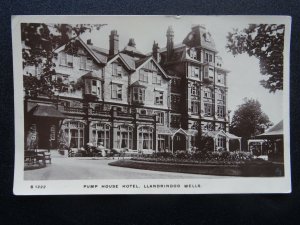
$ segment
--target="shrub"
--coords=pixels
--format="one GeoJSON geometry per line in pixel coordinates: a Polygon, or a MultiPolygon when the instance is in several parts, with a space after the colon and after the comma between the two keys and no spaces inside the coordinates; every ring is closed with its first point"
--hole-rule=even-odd
{"type": "Polygon", "coordinates": [[[190,154],[186,151],[182,150],[178,150],[177,152],[176,150],[175,157],[175,158],[180,159],[186,159],[190,158],[190,154]]]}
{"type": "Polygon", "coordinates": [[[159,158],[173,158],[174,157],[172,153],[173,152],[156,152],[158,153],[153,153],[152,157],[153,156],[159,158]]]}

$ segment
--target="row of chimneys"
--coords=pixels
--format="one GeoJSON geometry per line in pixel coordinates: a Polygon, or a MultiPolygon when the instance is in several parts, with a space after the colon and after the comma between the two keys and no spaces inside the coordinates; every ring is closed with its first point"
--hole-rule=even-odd
{"type": "MultiPolygon", "coordinates": [[[[118,54],[119,50],[119,36],[117,32],[117,30],[112,30],[109,36],[109,55],[114,55],[118,54]]],[[[168,60],[172,57],[174,49],[174,32],[172,26],[169,26],[167,30],[166,36],[167,38],[167,60],[168,60]]],[[[159,59],[159,48],[158,43],[157,43],[154,41],[152,49],[152,54],[154,58],[158,61],[159,59]]],[[[134,46],[136,46],[135,42],[133,38],[130,38],[129,41],[128,46],[136,47],[134,46]]],[[[197,30],[202,26],[197,25],[192,27],[192,30],[197,30]]],[[[87,44],[92,45],[91,39],[87,39],[87,44]]]]}

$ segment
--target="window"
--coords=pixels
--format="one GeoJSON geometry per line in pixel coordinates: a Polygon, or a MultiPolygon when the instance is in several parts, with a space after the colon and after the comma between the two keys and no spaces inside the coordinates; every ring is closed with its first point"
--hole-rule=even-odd
{"type": "Polygon", "coordinates": [[[132,127],[131,127],[127,125],[120,125],[118,128],[117,133],[116,144],[118,149],[132,149],[133,147],[133,131],[132,127]]]}
{"type": "Polygon", "coordinates": [[[158,151],[167,151],[168,149],[168,137],[169,136],[165,135],[158,134],[158,141],[157,139],[158,147],[158,151]]]}
{"type": "Polygon", "coordinates": [[[195,83],[193,86],[192,84],[191,91],[191,95],[194,96],[198,96],[199,94],[199,89],[197,85],[195,83]]]}
{"type": "Polygon", "coordinates": [[[123,72],[122,67],[122,66],[116,63],[112,63],[111,66],[112,64],[112,74],[113,76],[122,77],[123,72]]]}
{"type": "Polygon", "coordinates": [[[224,117],[225,115],[225,106],[221,105],[218,105],[217,108],[217,113],[218,117],[224,117]]]}
{"type": "Polygon", "coordinates": [[[192,65],[191,70],[192,68],[192,74],[191,72],[192,77],[199,77],[199,73],[200,75],[199,71],[199,67],[193,67],[192,65]]]}
{"type": "Polygon", "coordinates": [[[209,88],[205,88],[204,91],[204,97],[207,98],[212,98],[213,97],[212,90],[209,88]]]}
{"type": "Polygon", "coordinates": [[[199,112],[199,102],[195,101],[192,101],[191,104],[191,110],[192,114],[198,114],[199,112]]]}
{"type": "Polygon", "coordinates": [[[108,124],[104,124],[98,123],[92,126],[92,132],[93,144],[96,146],[98,146],[101,142],[103,146],[108,149],[110,148],[110,127],[108,124]]]}
{"type": "Polygon", "coordinates": [[[226,146],[226,140],[224,136],[220,136],[220,134],[217,139],[217,147],[220,148],[225,148],[226,146]]]}
{"type": "Polygon", "coordinates": [[[156,112],[156,116],[157,114],[156,118],[156,122],[161,125],[164,125],[164,112],[156,112]]]}
{"type": "Polygon", "coordinates": [[[205,53],[205,62],[208,62],[209,60],[209,54],[207,53],[205,53]]]}
{"type": "Polygon", "coordinates": [[[80,59],[80,69],[87,70],[92,70],[92,59],[86,56],[81,56],[80,59]]]}
{"type": "Polygon", "coordinates": [[[151,83],[155,84],[159,84],[160,86],[161,82],[161,75],[157,74],[157,72],[153,72],[153,82],[151,83]]]}
{"type": "Polygon", "coordinates": [[[213,62],[213,58],[211,54],[209,54],[209,62],[213,62]]]}
{"type": "Polygon", "coordinates": [[[195,49],[193,48],[191,48],[190,51],[190,57],[194,59],[197,59],[197,53],[195,49]]]}
{"type": "Polygon", "coordinates": [[[71,148],[79,148],[83,147],[84,143],[84,124],[81,122],[77,121],[73,121],[71,122],[67,122],[67,123],[63,125],[64,133],[64,138],[71,148]]]}
{"type": "Polygon", "coordinates": [[[171,127],[179,128],[180,124],[180,118],[181,120],[180,115],[171,115],[171,127]]]}
{"type": "Polygon", "coordinates": [[[65,52],[61,52],[60,63],[62,65],[66,66],[73,67],[73,55],[66,54],[65,52]]]}
{"type": "Polygon", "coordinates": [[[153,149],[153,129],[151,127],[147,127],[143,126],[144,127],[139,128],[139,149],[144,150],[149,150],[153,149]]]}
{"type": "Polygon", "coordinates": [[[142,115],[146,115],[147,113],[147,111],[143,109],[141,110],[140,111],[141,116],[142,115]]]}
{"type": "Polygon", "coordinates": [[[113,82],[112,87],[112,99],[117,99],[121,100],[122,98],[122,85],[120,84],[114,84],[113,82]]]}
{"type": "Polygon", "coordinates": [[[213,80],[214,76],[214,69],[213,68],[209,68],[209,78],[212,78],[213,80]]]}
{"type": "Polygon", "coordinates": [[[145,100],[145,88],[137,87],[133,87],[133,101],[138,102],[144,102],[145,100]]]}
{"type": "Polygon", "coordinates": [[[148,82],[148,74],[145,70],[141,69],[139,72],[139,80],[143,82],[148,82]]]}
{"type": "Polygon", "coordinates": [[[226,83],[224,81],[224,75],[222,74],[218,74],[217,78],[219,79],[217,79],[218,83],[222,84],[226,83]]]}
{"type": "Polygon", "coordinates": [[[204,67],[204,78],[208,78],[208,73],[209,75],[208,71],[208,67],[206,67],[208,66],[204,67]]]}
{"type": "Polygon", "coordinates": [[[155,92],[155,104],[157,104],[162,105],[163,103],[163,92],[159,91],[155,91],[154,94],[155,92]]]}
{"type": "Polygon", "coordinates": [[[206,116],[212,116],[212,104],[206,103],[204,105],[204,111],[206,116]]]}
{"type": "Polygon", "coordinates": [[[218,89],[218,100],[223,101],[225,101],[225,92],[222,90],[218,89]]]}
{"type": "Polygon", "coordinates": [[[92,94],[97,94],[97,81],[96,80],[92,80],[92,94]]]}

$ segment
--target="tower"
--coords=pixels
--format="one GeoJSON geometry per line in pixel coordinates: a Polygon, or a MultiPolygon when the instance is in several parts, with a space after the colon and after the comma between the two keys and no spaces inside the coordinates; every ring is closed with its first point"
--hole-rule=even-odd
{"type": "Polygon", "coordinates": [[[173,54],[174,46],[174,40],[173,42],[174,36],[174,32],[172,26],[169,26],[167,30],[166,36],[167,38],[167,60],[169,61],[171,58],[173,54]]]}

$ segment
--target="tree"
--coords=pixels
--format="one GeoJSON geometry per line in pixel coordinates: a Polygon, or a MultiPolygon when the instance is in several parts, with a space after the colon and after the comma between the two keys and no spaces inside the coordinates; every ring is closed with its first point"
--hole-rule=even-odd
{"type": "Polygon", "coordinates": [[[250,56],[256,56],[259,60],[260,66],[260,70],[261,74],[266,76],[266,78],[260,81],[261,85],[267,89],[271,92],[275,92],[283,89],[283,60],[284,38],[284,32],[285,26],[281,24],[282,25],[272,24],[250,24],[248,27],[242,30],[235,29],[231,32],[228,33],[227,39],[227,43],[226,48],[230,52],[235,56],[239,54],[247,53],[250,56]]]}
{"type": "Polygon", "coordinates": [[[272,124],[269,119],[269,118],[261,109],[261,105],[258,100],[250,99],[245,98],[243,104],[239,106],[237,110],[234,113],[230,127],[230,132],[245,139],[249,139],[249,138],[257,135],[263,133],[265,129],[271,126],[272,126],[272,124]]]}
{"type": "Polygon", "coordinates": [[[52,75],[55,75],[55,65],[52,60],[58,56],[53,51],[58,47],[66,44],[66,51],[71,51],[76,43],[75,38],[88,31],[91,32],[94,28],[98,30],[106,24],[93,25],[85,24],[72,25],[66,24],[55,24],[33,23],[21,23],[21,38],[23,46],[22,50],[23,68],[27,66],[32,66],[41,68],[41,75],[38,77],[32,76],[24,76],[24,87],[26,95],[35,96],[42,94],[49,96],[53,96],[54,90],[63,90],[65,85],[61,82],[57,82],[56,80],[52,80],[52,75]]]}

